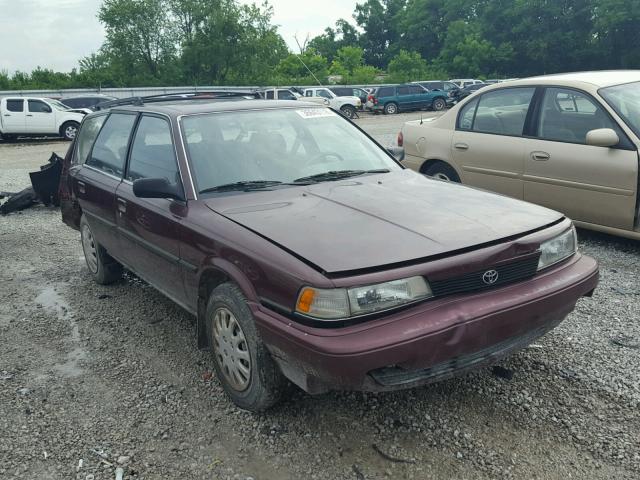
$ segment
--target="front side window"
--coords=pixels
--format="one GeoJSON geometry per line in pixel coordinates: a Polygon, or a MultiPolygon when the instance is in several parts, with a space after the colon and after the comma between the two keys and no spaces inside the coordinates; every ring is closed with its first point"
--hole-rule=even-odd
{"type": "Polygon", "coordinates": [[[379,97],[389,97],[394,95],[394,88],[392,87],[383,87],[378,90],[377,95],[379,97]]]}
{"type": "Polygon", "coordinates": [[[121,177],[123,173],[129,139],[131,134],[131,131],[136,119],[136,115],[114,113],[109,116],[100,132],[92,150],[91,155],[86,164],[103,171],[114,176],[121,177]]]}
{"type": "Polygon", "coordinates": [[[180,183],[180,178],[169,123],[161,118],[149,116],[143,116],[137,128],[131,151],[128,170],[126,178],[131,181],[146,178],[165,178],[171,183],[180,183]]]}
{"type": "Polygon", "coordinates": [[[266,99],[274,99],[274,94],[273,90],[270,90],[266,92],[266,99]]]}
{"type": "Polygon", "coordinates": [[[323,97],[329,99],[331,99],[332,98],[330,94],[325,90],[318,90],[317,93],[318,96],[323,97]]]}
{"type": "Polygon", "coordinates": [[[542,139],[556,141],[585,144],[587,132],[594,129],[607,128],[614,129],[621,136],[618,127],[614,124],[601,106],[597,104],[587,95],[575,90],[556,88],[546,88],[540,110],[539,121],[537,127],[537,136],[542,139]]]}
{"type": "Polygon", "coordinates": [[[39,100],[28,100],[28,106],[29,112],[34,113],[51,113],[52,111],[51,107],[44,102],[39,100]]]}
{"type": "Polygon", "coordinates": [[[471,130],[478,132],[513,136],[522,135],[527,114],[535,89],[536,88],[509,88],[507,89],[495,90],[481,96],[477,107],[471,130]]]}
{"type": "Polygon", "coordinates": [[[308,97],[313,97],[314,95],[313,96],[313,92],[312,90],[308,90],[305,92],[305,96],[308,97]]]}
{"type": "Polygon", "coordinates": [[[71,108],[76,108],[81,107],[82,103],[82,99],[72,98],[73,99],[68,99],[64,100],[63,104],[71,108]]]}
{"type": "Polygon", "coordinates": [[[282,91],[278,91],[278,99],[283,100],[296,100],[296,98],[290,91],[284,90],[280,90],[282,91]]]}
{"type": "Polygon", "coordinates": [[[329,172],[384,170],[394,171],[402,168],[385,152],[349,122],[329,109],[313,108],[304,108],[209,114],[183,117],[182,122],[183,132],[192,172],[198,191],[202,193],[213,188],[238,182],[271,181],[286,183],[301,182],[304,178],[329,172]],[[228,131],[233,125],[233,132],[228,131]]]}
{"type": "Polygon", "coordinates": [[[6,103],[6,107],[8,111],[13,112],[23,112],[24,110],[24,100],[20,99],[18,100],[7,100],[6,103]]]}
{"type": "Polygon", "coordinates": [[[76,164],[81,164],[86,162],[89,153],[99,132],[107,117],[106,115],[102,115],[91,118],[87,118],[83,123],[78,135],[76,151],[72,162],[76,164]]]}
{"type": "Polygon", "coordinates": [[[599,93],[605,100],[633,131],[640,138],[640,81],[627,84],[614,86],[601,89],[599,93]]]}

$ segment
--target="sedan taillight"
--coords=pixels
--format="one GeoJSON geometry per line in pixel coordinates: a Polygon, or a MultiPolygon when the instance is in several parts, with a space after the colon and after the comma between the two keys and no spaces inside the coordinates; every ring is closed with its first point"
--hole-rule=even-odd
{"type": "Polygon", "coordinates": [[[403,147],[403,141],[404,143],[403,134],[401,130],[398,134],[397,139],[397,144],[399,147],[403,147]]]}

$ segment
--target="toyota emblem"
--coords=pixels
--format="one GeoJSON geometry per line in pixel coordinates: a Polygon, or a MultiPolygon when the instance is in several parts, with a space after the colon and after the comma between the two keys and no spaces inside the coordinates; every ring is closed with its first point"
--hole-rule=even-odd
{"type": "Polygon", "coordinates": [[[484,273],[482,277],[483,282],[488,285],[492,285],[496,283],[499,277],[498,271],[494,270],[489,270],[484,273]]]}

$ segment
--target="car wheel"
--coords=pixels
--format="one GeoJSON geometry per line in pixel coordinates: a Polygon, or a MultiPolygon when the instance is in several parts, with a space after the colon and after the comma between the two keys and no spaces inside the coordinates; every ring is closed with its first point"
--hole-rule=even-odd
{"type": "Polygon", "coordinates": [[[103,285],[111,284],[120,279],[122,275],[122,266],[110,256],[102,246],[97,241],[94,236],[90,226],[83,214],[80,221],[81,242],[87,266],[96,283],[103,285]]]}
{"type": "Polygon", "coordinates": [[[384,113],[387,114],[394,114],[398,113],[398,107],[396,103],[389,103],[384,106],[384,113]]]}
{"type": "Polygon", "coordinates": [[[438,99],[435,99],[432,106],[433,110],[437,111],[441,111],[445,109],[446,107],[446,102],[445,100],[441,98],[436,98],[438,99]]]}
{"type": "Polygon", "coordinates": [[[284,392],[287,382],[262,342],[246,299],[242,292],[235,284],[225,283],[214,289],[209,299],[206,310],[207,326],[216,373],[226,393],[237,406],[243,409],[254,412],[264,411],[278,402],[284,392]]]}
{"type": "Polygon", "coordinates": [[[460,183],[460,178],[456,171],[449,165],[443,162],[436,162],[425,169],[423,173],[428,176],[442,180],[460,183]]]}
{"type": "Polygon", "coordinates": [[[75,139],[79,127],[79,123],[73,121],[69,121],[64,123],[61,128],[61,134],[66,140],[71,141],[75,139]]]}
{"type": "Polygon", "coordinates": [[[0,136],[0,137],[3,141],[7,143],[15,141],[17,137],[14,135],[4,134],[0,136]]]}
{"type": "Polygon", "coordinates": [[[341,111],[344,116],[349,119],[353,119],[356,115],[356,111],[354,107],[350,105],[346,105],[342,107],[341,106],[341,111]]]}

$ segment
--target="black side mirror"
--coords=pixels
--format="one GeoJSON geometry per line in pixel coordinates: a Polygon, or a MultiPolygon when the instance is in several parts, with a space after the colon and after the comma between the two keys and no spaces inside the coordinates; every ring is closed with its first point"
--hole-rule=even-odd
{"type": "Polygon", "coordinates": [[[170,198],[178,200],[184,200],[184,194],[181,187],[177,184],[172,184],[165,178],[146,178],[133,181],[133,191],[135,196],[141,198],[170,198]]]}

